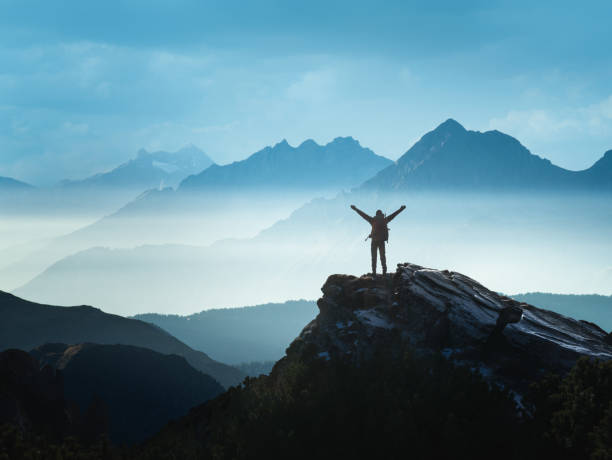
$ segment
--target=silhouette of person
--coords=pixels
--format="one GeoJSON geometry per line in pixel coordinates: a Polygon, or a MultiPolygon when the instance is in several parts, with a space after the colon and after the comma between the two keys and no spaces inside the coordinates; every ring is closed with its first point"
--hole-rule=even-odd
{"type": "Polygon", "coordinates": [[[381,210],[377,210],[374,217],[369,216],[359,209],[354,205],[351,205],[351,208],[359,214],[364,219],[370,223],[372,228],[369,237],[371,240],[372,275],[376,277],[377,251],[379,252],[382,266],[383,276],[386,275],[387,269],[386,263],[385,244],[388,239],[388,228],[387,224],[397,216],[402,211],[407,207],[403,204],[398,210],[388,216],[384,215],[381,210]]]}

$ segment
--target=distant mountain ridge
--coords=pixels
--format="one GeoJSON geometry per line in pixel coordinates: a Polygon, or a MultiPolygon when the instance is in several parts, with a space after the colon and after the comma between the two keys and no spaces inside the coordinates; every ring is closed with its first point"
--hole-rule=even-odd
{"type": "MultiPolygon", "coordinates": [[[[323,195],[335,195],[343,189],[355,187],[393,161],[375,154],[351,138],[338,138],[323,147],[312,141],[306,141],[296,148],[282,142],[273,147],[267,147],[242,161],[223,166],[213,165],[202,172],[185,180],[177,190],[168,187],[160,190],[157,176],[152,188],[143,193],[138,189],[130,196],[124,194],[120,205],[93,223],[49,243],[45,248],[17,262],[16,267],[5,270],[0,276],[12,281],[5,289],[12,289],[27,282],[54,262],[68,255],[99,246],[119,248],[151,244],[175,244],[206,245],[223,238],[237,238],[254,236],[257,232],[288,216],[294,210],[310,200],[323,195]],[[229,219],[240,215],[240,225],[233,225],[229,219]]],[[[70,193],[82,202],[84,193],[70,193]]],[[[97,193],[96,200],[101,194],[106,200],[112,193],[97,193]]]]}
{"type": "Polygon", "coordinates": [[[150,349],[163,354],[175,354],[183,357],[196,369],[212,377],[226,387],[240,383],[243,377],[242,373],[236,369],[212,359],[204,353],[192,349],[162,329],[145,322],[106,313],[90,306],[62,307],[33,303],[7,293],[0,291],[0,350],[15,348],[23,350],[30,350],[46,343],[59,343],[76,344],[86,342],[101,344],[116,344],[131,345],[150,349]]]}
{"type": "Polygon", "coordinates": [[[247,188],[252,187],[275,188],[281,187],[294,188],[309,188],[338,189],[357,186],[382,169],[392,164],[391,160],[375,154],[372,150],[362,147],[359,142],[351,137],[338,137],[324,146],[310,139],[303,142],[297,147],[291,147],[285,139],[272,147],[267,147],[253,154],[244,160],[225,165],[214,165],[198,174],[188,177],[180,184],[179,191],[215,188],[247,188]]]}
{"type": "Polygon", "coordinates": [[[453,119],[448,119],[434,130],[427,133],[396,162],[363,184],[364,189],[395,191],[418,189],[460,189],[472,192],[483,190],[559,191],[584,189],[612,191],[612,150],[608,152],[591,167],[583,171],[570,171],[554,165],[548,160],[533,154],[513,137],[495,130],[485,132],[469,131],[453,119]]]}
{"type": "Polygon", "coordinates": [[[144,149],[138,151],[136,158],[120,165],[108,172],[99,173],[82,180],[65,180],[58,184],[62,187],[115,187],[138,188],[143,191],[149,188],[176,186],[186,177],[192,174],[198,173],[215,163],[202,151],[193,145],[188,145],[173,153],[164,151],[149,152],[144,149]]]}
{"type": "Polygon", "coordinates": [[[275,361],[282,357],[286,348],[303,327],[316,316],[317,310],[315,301],[298,300],[237,308],[212,309],[186,316],[153,313],[135,315],[134,318],[155,324],[195,349],[204,350],[213,358],[232,365],[256,361],[275,361]]]}
{"type": "Polygon", "coordinates": [[[560,294],[537,292],[526,293],[511,295],[511,297],[519,301],[554,311],[563,315],[585,320],[596,323],[606,330],[612,331],[612,296],[577,294],[560,294]]]}
{"type": "Polygon", "coordinates": [[[14,191],[29,190],[34,189],[34,187],[24,182],[8,177],[0,176],[0,191],[14,191]]]}

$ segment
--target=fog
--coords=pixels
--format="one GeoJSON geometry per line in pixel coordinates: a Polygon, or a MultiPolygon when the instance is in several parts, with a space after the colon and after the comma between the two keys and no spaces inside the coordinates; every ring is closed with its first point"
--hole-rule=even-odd
{"type": "Polygon", "coordinates": [[[12,201],[6,200],[0,214],[3,225],[0,231],[0,289],[11,291],[23,285],[61,259],[95,247],[116,248],[133,248],[143,245],[162,245],[166,244],[200,246],[207,246],[218,240],[237,238],[251,238],[280,219],[287,218],[293,211],[309,201],[313,195],[333,196],[334,192],[323,190],[289,190],[277,191],[248,190],[238,193],[210,189],[205,193],[178,192],[168,188],[136,194],[133,190],[115,191],[111,200],[107,197],[104,189],[82,192],[66,202],[58,203],[58,194],[51,194],[45,204],[44,196],[38,192],[27,199],[12,201]]]}
{"type": "MultiPolygon", "coordinates": [[[[175,191],[154,192],[96,223],[59,238],[49,234],[49,227],[34,237],[46,243],[15,263],[3,264],[1,288],[31,300],[60,305],[91,304],[109,312],[127,315],[148,312],[187,314],[211,308],[248,305],[302,298],[317,299],[327,276],[333,273],[363,274],[370,271],[369,225],[348,207],[353,203],[372,216],[378,208],[388,215],[404,203],[407,208],[391,223],[387,257],[390,272],[398,262],[411,262],[425,266],[462,272],[494,290],[510,294],[531,291],[612,295],[612,202],[609,195],[585,194],[530,195],[524,194],[411,193],[387,195],[346,192],[332,198],[309,199],[308,194],[293,191],[246,193],[226,197],[220,193],[177,199],[175,191]]],[[[9,248],[11,243],[8,231],[3,238],[2,247],[9,248]]]]}

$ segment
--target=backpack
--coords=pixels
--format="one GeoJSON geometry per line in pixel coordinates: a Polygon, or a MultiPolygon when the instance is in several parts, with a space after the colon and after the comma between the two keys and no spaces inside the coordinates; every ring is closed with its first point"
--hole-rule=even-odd
{"type": "Polygon", "coordinates": [[[385,215],[381,217],[374,217],[372,224],[372,231],[369,237],[378,241],[388,241],[389,234],[389,230],[387,224],[385,215]]]}

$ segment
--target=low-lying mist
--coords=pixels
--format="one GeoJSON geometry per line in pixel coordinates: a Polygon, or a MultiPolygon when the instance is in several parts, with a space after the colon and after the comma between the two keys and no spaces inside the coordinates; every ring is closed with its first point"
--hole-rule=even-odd
{"type": "Polygon", "coordinates": [[[576,195],[563,194],[534,197],[524,194],[403,193],[399,195],[345,193],[330,199],[315,199],[291,213],[300,203],[278,193],[224,201],[222,197],[202,202],[199,206],[176,207],[166,214],[150,212],[140,221],[136,212],[126,220],[119,214],[79,243],[74,251],[50,261],[14,292],[30,300],[63,305],[90,304],[111,312],[126,315],[148,312],[186,314],[211,308],[248,305],[301,298],[316,299],[327,276],[333,273],[363,274],[370,271],[369,225],[348,207],[353,203],[372,216],[378,208],[388,215],[404,203],[407,207],[391,224],[387,255],[389,272],[400,262],[411,262],[430,267],[459,271],[500,292],[512,293],[533,291],[612,294],[612,202],[607,195],[586,194],[576,195]],[[118,244],[127,234],[131,244],[118,244]],[[140,231],[142,244],[137,244],[140,231]]]}
{"type": "Polygon", "coordinates": [[[48,210],[44,211],[38,207],[22,208],[19,213],[7,214],[3,221],[4,225],[0,233],[0,290],[12,290],[26,283],[56,262],[64,258],[95,247],[131,249],[143,245],[178,245],[207,246],[218,240],[233,238],[250,238],[256,236],[259,231],[290,215],[292,211],[308,202],[312,196],[312,191],[295,190],[262,192],[226,193],[210,190],[205,193],[180,193],[169,188],[162,190],[150,190],[113,212],[102,214],[103,206],[97,206],[94,197],[90,195],[91,209],[88,215],[69,207],[53,211],[54,200],[50,201],[48,210]]]}

